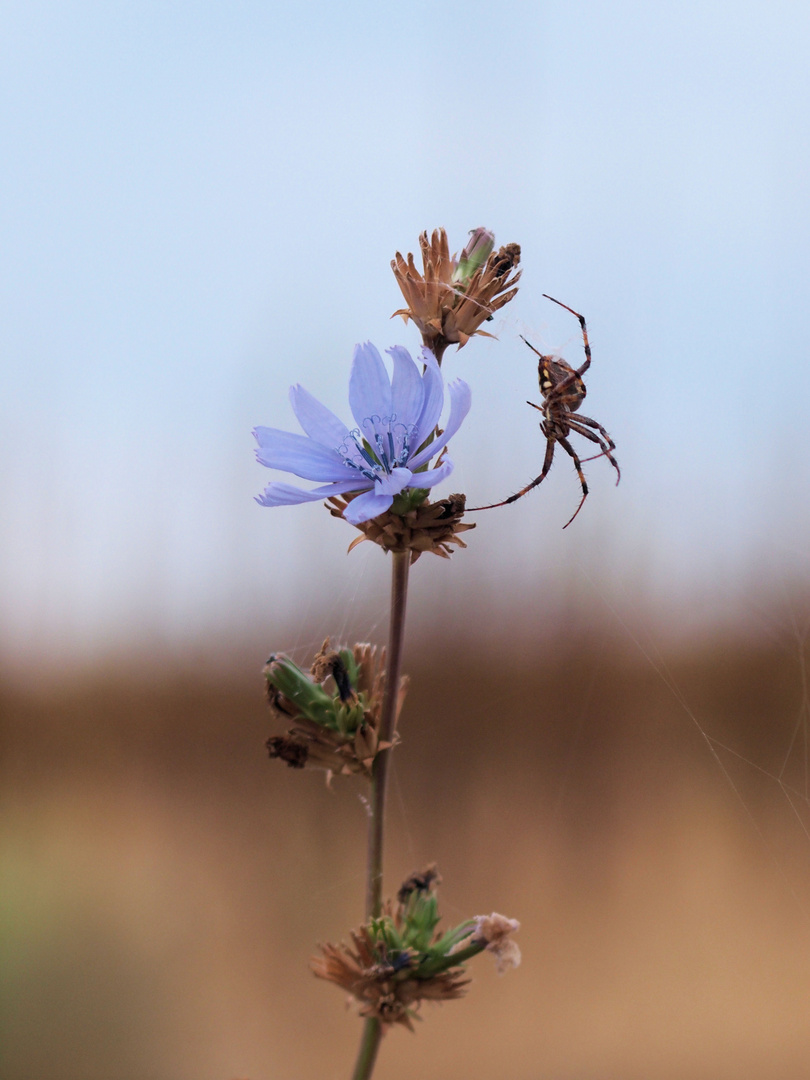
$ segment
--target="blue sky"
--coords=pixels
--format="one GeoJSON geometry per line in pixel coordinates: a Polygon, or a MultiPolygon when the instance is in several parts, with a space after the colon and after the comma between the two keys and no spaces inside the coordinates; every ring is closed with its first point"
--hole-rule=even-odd
{"type": "Polygon", "coordinates": [[[299,381],[344,417],[349,363],[356,340],[418,347],[417,332],[388,317],[401,304],[388,263],[396,250],[414,250],[420,230],[445,225],[455,250],[478,224],[523,247],[521,294],[494,324],[498,342],[477,342],[445,359],[445,372],[471,382],[474,408],[451,450],[458,471],[446,490],[464,490],[475,503],[503,498],[540,472],[544,443],[526,399],[537,400],[536,368],[519,335],[580,363],[577,322],[541,298],[550,292],[586,315],[593,340],[588,409],[613,435],[624,476],[618,489],[606,461],[587,466],[592,495],[571,530],[560,530],[578,501],[576,477],[563,455],[543,486],[515,505],[482,517],[468,552],[421,572],[424,591],[511,604],[527,589],[546,594],[560,582],[596,579],[610,603],[637,596],[697,609],[702,617],[758,581],[808,575],[808,366],[810,11],[798,3],[349,4],[75,3],[4,4],[0,52],[2,304],[0,653],[12,662],[48,653],[55,663],[91,659],[134,639],[178,644],[213,630],[264,634],[301,613],[340,612],[384,585],[384,560],[367,546],[346,559],[351,529],[312,506],[268,511],[251,500],[272,476],[253,461],[250,429],[257,424],[295,428],[286,392],[299,381]]]}

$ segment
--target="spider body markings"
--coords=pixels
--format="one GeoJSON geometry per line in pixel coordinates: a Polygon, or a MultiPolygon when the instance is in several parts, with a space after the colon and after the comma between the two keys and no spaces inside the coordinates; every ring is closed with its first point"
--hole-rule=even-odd
{"type": "Polygon", "coordinates": [[[582,497],[574,513],[564,527],[570,525],[580,511],[589,492],[582,468],[582,461],[568,440],[570,433],[577,433],[599,446],[599,453],[583,460],[587,461],[606,456],[617,472],[617,485],[621,475],[619,466],[613,455],[615,444],[606,430],[599,422],[578,412],[587,392],[582,377],[591,364],[591,353],[585,318],[568,306],[544,293],[543,296],[567,310],[579,320],[582,332],[585,360],[576,370],[558,356],[542,354],[524,338],[521,338],[538,357],[538,378],[543,404],[526,403],[541,412],[540,428],[546,439],[546,451],[541,473],[523,488],[503,501],[474,509],[483,510],[495,508],[515,502],[541,483],[550,471],[557,443],[561,446],[572,459],[581,485],[582,497]]]}

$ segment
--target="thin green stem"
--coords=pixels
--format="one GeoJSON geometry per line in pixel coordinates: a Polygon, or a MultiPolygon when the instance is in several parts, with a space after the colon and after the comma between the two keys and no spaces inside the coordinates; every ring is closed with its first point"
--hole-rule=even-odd
{"type": "MultiPolygon", "coordinates": [[[[393,553],[390,618],[388,643],[386,655],[386,680],[379,732],[380,742],[390,742],[394,736],[401,674],[410,555],[409,551],[393,553]]],[[[366,919],[379,918],[382,908],[383,855],[385,812],[390,749],[377,753],[372,771],[368,846],[366,912],[366,919]]],[[[382,1035],[382,1025],[377,1018],[369,1018],[365,1022],[352,1080],[369,1080],[372,1074],[382,1035]]]]}
{"type": "Polygon", "coordinates": [[[369,1018],[365,1021],[358,1055],[352,1080],[368,1080],[371,1076],[375,1063],[377,1054],[381,1040],[382,1032],[381,1022],[376,1018],[369,1018]]]}

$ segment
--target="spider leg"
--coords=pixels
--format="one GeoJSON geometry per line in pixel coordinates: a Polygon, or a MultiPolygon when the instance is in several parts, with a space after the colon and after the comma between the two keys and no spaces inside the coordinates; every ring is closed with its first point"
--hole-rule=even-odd
{"type": "Polygon", "coordinates": [[[583,461],[588,460],[593,460],[604,455],[610,448],[604,440],[594,433],[586,428],[580,428],[575,421],[571,420],[569,416],[567,419],[567,426],[569,431],[574,431],[600,446],[602,453],[594,456],[594,458],[582,459],[583,461]]]}
{"type": "Polygon", "coordinates": [[[589,492],[586,480],[582,471],[580,459],[567,439],[559,436],[557,440],[573,460],[575,468],[581,484],[583,494],[579,504],[572,516],[563,528],[567,528],[573,521],[580,511],[589,492]]]}
{"type": "Polygon", "coordinates": [[[599,455],[583,460],[593,460],[598,457],[606,456],[617,472],[617,485],[621,477],[620,468],[611,451],[615,450],[615,444],[610,436],[603,426],[591,418],[577,414],[574,420],[569,418],[568,422],[571,429],[599,444],[602,451],[599,455]],[[588,425],[600,433],[601,438],[580,425],[588,425]]]}
{"type": "Polygon", "coordinates": [[[584,459],[582,459],[583,463],[597,459],[602,457],[606,457],[617,472],[616,486],[619,484],[621,477],[621,471],[617,461],[613,456],[608,447],[601,444],[602,448],[600,453],[584,459]]]}
{"type": "Polygon", "coordinates": [[[581,463],[584,464],[607,456],[609,459],[615,466],[618,474],[616,484],[620,482],[621,475],[617,464],[606,446],[602,446],[600,453],[581,459],[581,463]]]}
{"type": "Polygon", "coordinates": [[[543,354],[526,339],[523,335],[519,335],[524,342],[538,357],[543,358],[543,354]]]}
{"type": "MultiPolygon", "coordinates": [[[[525,495],[544,480],[551,466],[554,454],[555,438],[547,438],[545,457],[541,474],[519,491],[501,502],[471,509],[466,512],[475,512],[488,509],[496,508],[510,504],[516,501],[525,495]]],[[[564,443],[566,440],[558,440],[564,443]]]]}
{"type": "Polygon", "coordinates": [[[573,315],[579,320],[583,336],[584,350],[586,359],[582,366],[575,372],[581,377],[591,364],[591,353],[587,331],[586,322],[584,316],[575,311],[567,305],[546,294],[541,294],[546,298],[562,307],[573,315]]]}
{"type": "Polygon", "coordinates": [[[606,430],[601,424],[589,417],[577,413],[575,418],[576,422],[584,424],[598,431],[611,449],[615,449],[615,444],[606,430]]]}

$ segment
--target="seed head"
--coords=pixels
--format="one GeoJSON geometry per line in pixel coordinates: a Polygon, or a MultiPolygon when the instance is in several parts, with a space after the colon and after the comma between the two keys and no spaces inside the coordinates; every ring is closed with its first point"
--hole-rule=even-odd
{"type": "Polygon", "coordinates": [[[419,238],[423,264],[422,274],[415,268],[413,255],[409,253],[406,260],[398,251],[391,265],[407,306],[393,313],[416,323],[422,335],[423,343],[440,361],[448,344],[458,344],[460,349],[475,334],[491,336],[479,327],[516,295],[520,272],[512,273],[520,261],[520,246],[512,243],[493,251],[494,238],[492,233],[480,228],[472,231],[470,240],[460,256],[450,256],[445,229],[435,229],[430,239],[425,231],[419,238]]]}

